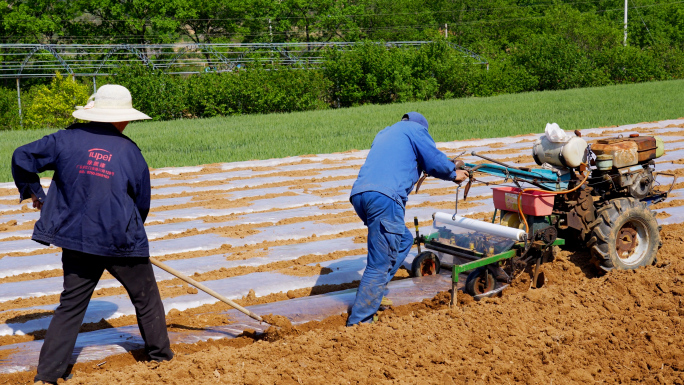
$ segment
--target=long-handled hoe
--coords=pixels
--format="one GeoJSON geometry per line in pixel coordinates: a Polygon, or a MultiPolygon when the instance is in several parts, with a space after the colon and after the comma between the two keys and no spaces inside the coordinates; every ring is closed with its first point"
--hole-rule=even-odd
{"type": "Polygon", "coordinates": [[[150,256],[150,262],[154,265],[186,282],[214,297],[254,319],[260,322],[266,322],[260,316],[241,306],[211,289],[165,264],[150,256]]]}

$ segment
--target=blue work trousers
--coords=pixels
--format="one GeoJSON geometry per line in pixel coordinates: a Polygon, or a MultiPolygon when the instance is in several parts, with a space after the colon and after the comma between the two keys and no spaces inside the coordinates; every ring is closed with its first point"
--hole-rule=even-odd
{"type": "Polygon", "coordinates": [[[347,322],[348,326],[364,322],[370,322],[373,316],[378,310],[388,282],[392,279],[408,254],[413,243],[413,236],[405,225],[404,218],[405,213],[402,205],[385,195],[374,191],[368,191],[351,196],[351,202],[357,214],[368,228],[367,254],[367,265],[363,274],[350,315],[347,322]]]}

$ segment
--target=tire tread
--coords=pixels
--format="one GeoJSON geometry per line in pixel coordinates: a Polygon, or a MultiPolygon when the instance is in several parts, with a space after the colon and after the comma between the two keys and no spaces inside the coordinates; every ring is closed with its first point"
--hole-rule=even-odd
{"type": "Polygon", "coordinates": [[[597,219],[591,223],[591,234],[587,243],[593,257],[597,259],[603,269],[608,271],[614,268],[623,269],[633,269],[642,266],[652,264],[661,242],[659,233],[660,229],[656,220],[655,213],[648,209],[646,204],[633,198],[616,198],[597,210],[597,219]],[[643,218],[647,230],[650,234],[650,250],[650,254],[633,265],[624,265],[618,255],[614,245],[617,232],[615,225],[622,221],[625,216],[634,217],[635,215],[643,218]]]}

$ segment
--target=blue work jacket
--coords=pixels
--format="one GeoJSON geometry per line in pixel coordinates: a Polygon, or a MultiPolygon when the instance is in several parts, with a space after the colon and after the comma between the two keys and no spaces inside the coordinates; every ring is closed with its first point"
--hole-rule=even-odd
{"type": "Polygon", "coordinates": [[[351,190],[350,196],[369,191],[374,191],[384,194],[404,206],[415,184],[418,180],[422,171],[431,176],[446,180],[454,180],[456,176],[454,164],[445,154],[438,150],[434,141],[427,130],[427,122],[423,116],[417,113],[408,113],[410,121],[401,121],[380,131],[376,136],[366,159],[351,190]]]}
{"type": "Polygon", "coordinates": [[[12,172],[21,200],[31,198],[32,192],[43,203],[40,218],[35,224],[32,239],[43,244],[52,244],[63,248],[101,256],[126,257],[149,257],[149,247],[144,225],[150,206],[151,193],[149,169],[139,149],[135,143],[116,129],[112,124],[92,122],[83,124],[76,124],[16,149],[12,158],[12,172]],[[55,170],[47,198],[39,182],[38,173],[46,170],[55,170]]]}

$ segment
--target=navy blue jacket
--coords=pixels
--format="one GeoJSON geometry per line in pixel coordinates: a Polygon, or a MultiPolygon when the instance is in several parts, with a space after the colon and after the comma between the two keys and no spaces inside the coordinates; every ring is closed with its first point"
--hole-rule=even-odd
{"type": "Polygon", "coordinates": [[[40,217],[35,225],[32,239],[43,244],[52,244],[64,248],[102,256],[149,257],[149,247],[144,225],[150,206],[151,191],[149,170],[140,150],[135,143],[116,129],[112,124],[92,122],[83,124],[76,124],[16,149],[12,159],[12,174],[22,200],[30,198],[33,192],[43,204],[40,217]],[[54,175],[46,198],[37,174],[46,170],[55,170],[54,175]]]}
{"type": "Polygon", "coordinates": [[[367,191],[374,191],[379,192],[391,198],[404,206],[412,189],[419,178],[422,170],[431,176],[446,180],[454,180],[456,176],[454,164],[446,155],[437,149],[434,141],[428,132],[428,123],[422,115],[415,112],[410,112],[408,121],[401,121],[380,131],[376,136],[367,157],[351,190],[351,196],[367,191]]]}

